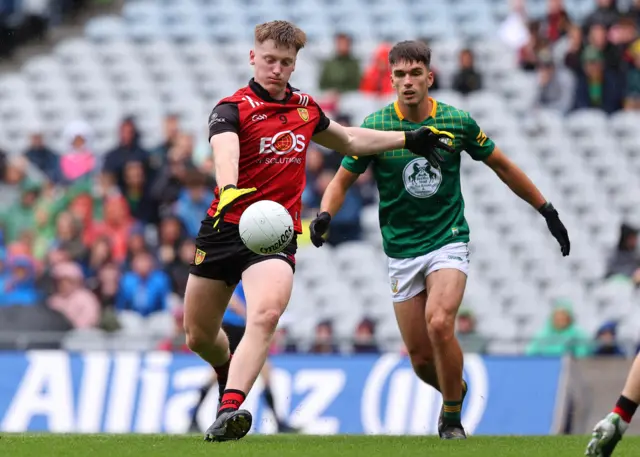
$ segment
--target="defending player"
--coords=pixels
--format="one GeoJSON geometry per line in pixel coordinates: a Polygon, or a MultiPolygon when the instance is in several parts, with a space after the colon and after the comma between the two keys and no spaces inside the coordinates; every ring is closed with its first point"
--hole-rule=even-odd
{"type": "Polygon", "coordinates": [[[264,256],[253,254],[243,243],[238,232],[238,223],[243,210],[252,203],[264,199],[276,201],[286,207],[293,217],[295,233],[301,233],[301,197],[305,184],[305,154],[310,140],[350,156],[363,156],[404,147],[435,162],[443,159],[437,150],[451,152],[452,148],[440,140],[451,135],[428,126],[405,132],[386,132],[363,128],[345,127],[329,120],[311,97],[292,88],[288,83],[295,66],[298,52],[307,41],[303,31],[286,21],[274,21],[258,25],[255,30],[255,48],[248,54],[255,73],[249,84],[218,103],[209,117],[210,143],[213,150],[217,184],[216,197],[202,223],[196,242],[197,249],[185,293],[185,326],[188,346],[211,365],[219,378],[228,378],[216,419],[205,433],[205,440],[220,441],[239,439],[250,431],[252,417],[248,411],[239,409],[264,364],[273,334],[290,298],[295,264],[296,236],[280,254],[264,256]],[[221,320],[236,284],[242,279],[247,303],[246,331],[231,361],[227,336],[220,330],[221,320]]]}
{"type": "Polygon", "coordinates": [[[621,394],[612,412],[608,414],[605,418],[596,424],[593,431],[592,438],[589,443],[586,450],[585,455],[592,457],[610,457],[618,443],[622,438],[628,427],[640,403],[640,355],[637,355],[634,361],[621,394]]]}
{"type": "MultiPolygon", "coordinates": [[[[244,334],[246,326],[246,301],[241,281],[234,291],[228,307],[223,316],[222,323],[222,328],[228,337],[230,352],[234,353],[244,334]]],[[[277,426],[277,431],[282,433],[295,432],[296,430],[287,424],[286,421],[279,417],[275,407],[275,402],[271,386],[271,368],[268,358],[260,371],[264,384],[263,394],[267,405],[272,412],[276,420],[277,426]]],[[[197,423],[197,416],[200,408],[209,392],[218,380],[219,394],[219,400],[222,396],[227,379],[217,379],[217,376],[212,376],[212,379],[201,389],[199,401],[193,411],[191,430],[199,430],[197,423]]]]}
{"type": "Polygon", "coordinates": [[[384,130],[410,130],[424,125],[446,130],[455,136],[449,143],[455,147],[455,154],[447,154],[445,161],[435,165],[403,148],[391,148],[376,156],[343,158],[342,165],[323,195],[320,213],[310,226],[311,240],[317,247],[322,245],[332,217],[340,208],[348,189],[368,166],[372,165],[380,196],[379,215],[384,248],[388,261],[391,290],[397,322],[415,372],[419,378],[443,393],[443,404],[438,427],[442,439],[465,439],[466,435],[461,422],[462,402],[466,393],[466,383],[462,381],[463,357],[454,333],[455,318],[464,293],[469,261],[469,228],[464,216],[464,205],[460,185],[461,152],[465,151],[475,160],[484,162],[520,197],[538,210],[545,218],[551,232],[561,245],[562,255],[568,255],[570,247],[568,235],[555,210],[524,173],[507,158],[481,130],[468,113],[430,98],[428,93],[434,77],[430,67],[431,51],[424,43],[406,40],[395,45],[390,52],[391,83],[397,92],[397,101],[368,116],[362,127],[384,130]]]}

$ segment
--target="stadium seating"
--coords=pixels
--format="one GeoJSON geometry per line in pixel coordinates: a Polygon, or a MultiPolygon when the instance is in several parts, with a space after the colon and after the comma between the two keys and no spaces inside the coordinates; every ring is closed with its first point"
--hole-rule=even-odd
{"type": "MultiPolygon", "coordinates": [[[[0,75],[0,146],[16,155],[25,148],[30,131],[43,128],[53,149],[64,151],[63,127],[67,122],[83,116],[95,129],[94,151],[100,155],[115,144],[115,132],[122,115],[132,113],[139,115],[143,137],[149,146],[161,140],[161,118],[167,112],[181,113],[186,129],[204,136],[208,112],[217,100],[245,84],[252,72],[246,60],[255,22],[277,18],[292,18],[307,31],[311,42],[301,55],[292,83],[316,95],[319,60],[332,52],[332,35],[339,30],[353,34],[356,54],[366,66],[379,40],[397,40],[422,36],[433,38],[434,63],[442,87],[433,97],[468,110],[498,145],[526,171],[561,212],[572,238],[572,257],[562,258],[555,240],[549,235],[543,219],[519,199],[487,168],[466,156],[463,160],[463,189],[472,235],[472,262],[465,304],[476,311],[481,331],[499,339],[492,347],[507,352],[514,348],[500,340],[531,337],[548,317],[552,301],[560,296],[573,299],[581,325],[591,333],[605,318],[623,316],[638,299],[629,283],[601,282],[607,257],[617,240],[619,224],[624,220],[640,225],[640,114],[626,112],[607,117],[601,111],[579,111],[565,117],[534,106],[536,77],[518,70],[514,53],[499,41],[494,32],[509,11],[506,0],[391,2],[362,0],[330,1],[256,0],[143,0],[126,2],[121,16],[102,16],[87,23],[84,36],[61,42],[50,55],[31,58],[19,73],[0,75]],[[487,83],[486,89],[466,97],[450,90],[459,50],[470,44],[487,83]]],[[[293,334],[308,336],[319,319],[334,318],[338,336],[351,336],[359,319],[366,315],[380,319],[379,336],[395,348],[399,341],[387,284],[386,262],[382,252],[376,207],[369,207],[362,214],[365,241],[324,248],[305,247],[299,250],[295,288],[288,313],[296,322],[293,334]]],[[[354,93],[343,96],[340,109],[358,122],[367,114],[390,101],[354,93]]],[[[593,1],[574,0],[565,2],[573,19],[580,20],[593,9],[593,1]]],[[[70,348],[85,348],[87,339],[108,339],[99,332],[77,332],[66,341],[70,348]]],[[[531,15],[542,15],[547,2],[539,0],[526,3],[531,15]]],[[[638,337],[638,330],[627,320],[621,331],[627,336],[638,337]]]]}

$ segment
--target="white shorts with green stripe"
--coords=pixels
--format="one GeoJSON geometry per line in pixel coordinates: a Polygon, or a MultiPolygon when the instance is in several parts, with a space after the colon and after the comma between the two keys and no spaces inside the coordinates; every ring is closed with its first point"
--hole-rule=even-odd
{"type": "Polygon", "coordinates": [[[393,258],[388,258],[388,264],[391,294],[394,302],[400,302],[410,299],[426,289],[426,277],[431,273],[440,269],[449,268],[457,269],[468,275],[469,265],[469,254],[468,243],[458,242],[446,245],[441,248],[419,257],[399,259],[393,258]]]}

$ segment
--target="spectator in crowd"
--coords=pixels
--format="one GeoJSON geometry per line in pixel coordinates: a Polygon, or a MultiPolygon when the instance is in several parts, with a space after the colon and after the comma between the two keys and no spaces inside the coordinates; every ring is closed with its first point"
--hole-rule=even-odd
{"type": "Polygon", "coordinates": [[[178,138],[174,146],[170,149],[167,162],[161,169],[152,186],[152,198],[159,204],[159,214],[161,218],[173,213],[173,205],[179,198],[186,181],[188,171],[195,168],[192,160],[193,148],[193,141],[191,136],[186,134],[181,133],[178,138]]]}
{"type": "Polygon", "coordinates": [[[318,323],[315,330],[315,339],[310,351],[311,353],[320,354],[335,354],[339,353],[338,347],[334,343],[333,323],[329,320],[325,320],[318,323]]]}
{"type": "Polygon", "coordinates": [[[26,158],[46,176],[48,180],[55,184],[61,183],[63,178],[60,166],[60,157],[55,152],[45,145],[43,136],[41,132],[36,132],[31,135],[30,140],[30,145],[25,154],[26,158]]]}
{"type": "Polygon", "coordinates": [[[609,258],[605,275],[605,279],[615,277],[620,277],[633,280],[636,284],[640,284],[640,255],[637,248],[638,244],[638,229],[627,224],[621,224],[619,239],[616,249],[609,258]]]}
{"type": "Polygon", "coordinates": [[[465,95],[482,88],[482,76],[475,68],[473,52],[469,49],[463,49],[460,53],[459,57],[460,63],[460,68],[453,78],[453,89],[465,95]]]}
{"type": "Polygon", "coordinates": [[[565,8],[563,0],[549,0],[547,14],[541,28],[543,37],[551,44],[555,43],[567,34],[571,25],[571,20],[565,8]]]}
{"type": "Polygon", "coordinates": [[[625,356],[625,352],[622,350],[617,341],[617,322],[611,321],[604,323],[597,331],[595,341],[595,348],[592,355],[599,356],[625,356]]]}
{"type": "Polygon", "coordinates": [[[566,51],[563,62],[564,64],[572,73],[576,78],[582,73],[582,62],[581,58],[583,50],[583,34],[582,30],[579,26],[575,25],[569,29],[566,51]]]}
{"type": "Polygon", "coordinates": [[[126,163],[124,167],[124,187],[122,190],[123,195],[127,201],[131,215],[135,219],[139,221],[144,225],[149,224],[156,224],[158,219],[158,207],[151,195],[151,185],[147,178],[143,162],[132,160],[126,163]]]}
{"type": "Polygon", "coordinates": [[[466,308],[462,308],[459,312],[456,321],[456,334],[461,346],[463,352],[472,353],[477,353],[481,354],[486,353],[488,344],[487,338],[478,332],[476,326],[476,317],[470,309],[466,308]]]}
{"type": "Polygon", "coordinates": [[[88,244],[92,244],[96,238],[107,237],[111,240],[112,256],[114,261],[119,262],[125,262],[129,235],[134,222],[130,214],[126,200],[121,196],[107,198],[104,204],[104,220],[93,224],[91,231],[88,235],[89,240],[88,244]]]}
{"type": "Polygon", "coordinates": [[[616,2],[618,0],[597,0],[597,9],[587,16],[584,22],[584,27],[586,31],[594,24],[600,24],[606,27],[607,29],[613,25],[617,21],[620,14],[616,2]]]}
{"type": "Polygon", "coordinates": [[[550,356],[559,356],[569,354],[579,358],[588,356],[591,352],[591,346],[585,333],[575,322],[571,303],[566,300],[557,300],[548,322],[534,337],[526,349],[527,355],[550,356]]]}
{"type": "Polygon", "coordinates": [[[169,151],[175,145],[180,133],[179,122],[179,118],[177,114],[169,114],[165,116],[163,125],[164,133],[164,141],[157,147],[150,151],[149,161],[149,165],[152,171],[152,176],[156,175],[162,167],[166,164],[169,151]]]}
{"type": "Polygon", "coordinates": [[[66,126],[63,135],[69,147],[62,156],[60,160],[60,166],[62,177],[68,184],[82,178],[91,178],[96,168],[96,157],[90,146],[92,134],[92,129],[86,122],[78,120],[72,122],[66,126]]]}
{"type": "Polygon", "coordinates": [[[47,299],[47,304],[50,308],[59,312],[64,315],[74,328],[81,329],[97,327],[100,322],[100,315],[101,309],[99,301],[93,293],[83,285],[83,281],[84,277],[80,265],[74,262],[65,262],[55,266],[51,275],[55,281],[55,292],[47,299]]]}
{"type": "Polygon", "coordinates": [[[57,223],[56,237],[53,243],[53,247],[66,251],[74,262],[81,262],[86,257],[87,249],[81,237],[81,226],[80,221],[75,218],[70,212],[63,212],[58,216],[57,223]]]}
{"type": "Polygon", "coordinates": [[[629,55],[631,60],[627,75],[627,82],[624,106],[628,110],[640,110],[640,38],[638,38],[629,49],[629,55]]]}
{"type": "Polygon", "coordinates": [[[110,263],[105,265],[98,271],[96,285],[91,289],[99,301],[103,311],[101,327],[107,330],[116,330],[119,326],[116,311],[116,305],[121,277],[121,269],[114,263],[110,263]]]}
{"type": "Polygon", "coordinates": [[[163,219],[160,224],[159,237],[158,256],[161,263],[166,266],[172,263],[176,259],[178,250],[181,242],[184,237],[184,228],[180,219],[174,216],[170,216],[163,219]]]}
{"type": "Polygon", "coordinates": [[[288,327],[284,325],[279,325],[275,332],[269,351],[269,355],[273,355],[287,353],[298,353],[297,345],[291,340],[289,334],[288,327]]]}
{"type": "Polygon", "coordinates": [[[527,24],[527,26],[529,33],[527,42],[519,51],[519,62],[520,68],[526,71],[533,71],[536,69],[538,62],[538,57],[541,51],[548,48],[548,42],[541,36],[540,29],[540,21],[532,21],[527,24]]]}
{"type": "Polygon", "coordinates": [[[630,8],[629,13],[630,17],[634,18],[636,22],[638,28],[640,28],[640,0],[633,0],[633,3],[630,8]]]}
{"type": "Polygon", "coordinates": [[[82,263],[83,269],[83,274],[86,279],[87,284],[91,290],[95,291],[98,285],[98,274],[101,269],[112,262],[112,250],[109,238],[106,236],[102,236],[97,238],[89,248],[85,258],[82,263]]]}
{"type": "Polygon", "coordinates": [[[134,311],[143,317],[147,317],[151,314],[168,310],[168,306],[167,299],[170,292],[170,286],[169,279],[163,271],[156,268],[154,264],[154,258],[150,253],[144,252],[135,256],[132,263],[132,270],[124,274],[120,283],[120,287],[119,294],[117,298],[116,307],[118,311],[134,311]]]}
{"type": "Polygon", "coordinates": [[[122,121],[119,131],[119,145],[115,148],[106,154],[103,165],[103,171],[113,174],[120,189],[124,192],[126,187],[124,176],[125,165],[131,161],[141,162],[144,166],[147,173],[150,169],[149,164],[149,154],[140,144],[140,138],[139,133],[133,118],[127,118],[122,121]]]}
{"type": "Polygon", "coordinates": [[[194,258],[195,252],[195,244],[192,238],[187,238],[182,241],[179,249],[178,256],[165,268],[170,278],[172,291],[182,299],[184,299],[185,290],[191,264],[194,258]]]}
{"type": "Polygon", "coordinates": [[[149,252],[153,254],[153,250],[148,245],[145,238],[145,233],[144,226],[138,221],[133,224],[129,232],[129,236],[127,240],[127,250],[126,259],[123,265],[125,270],[130,270],[132,267],[133,260],[137,255],[145,252],[149,252]]]}
{"type": "Polygon", "coordinates": [[[376,341],[376,325],[375,321],[369,318],[364,318],[357,326],[355,330],[353,349],[353,352],[358,354],[367,353],[379,353],[380,351],[376,341]]]}
{"type": "Polygon", "coordinates": [[[0,217],[0,221],[4,229],[4,239],[7,244],[18,241],[23,233],[33,230],[36,225],[35,210],[35,204],[41,191],[41,185],[35,181],[25,180],[20,185],[21,195],[19,201],[11,205],[6,206],[0,217]]]}
{"type": "Polygon", "coordinates": [[[391,46],[387,43],[382,43],[376,49],[372,60],[370,64],[366,69],[362,78],[360,86],[360,91],[366,94],[377,96],[387,96],[394,93],[394,89],[391,84],[391,72],[388,60],[388,56],[391,46]]]}
{"type": "Polygon", "coordinates": [[[186,334],[184,328],[184,311],[183,307],[176,307],[173,312],[174,321],[173,334],[160,342],[158,346],[158,350],[172,352],[191,353],[191,352],[186,343],[186,334]]]}
{"type": "Polygon", "coordinates": [[[585,48],[594,48],[599,54],[603,61],[605,69],[618,71],[623,69],[623,63],[620,49],[608,39],[608,32],[605,26],[601,24],[593,24],[588,31],[587,42],[585,48]]]}
{"type": "Polygon", "coordinates": [[[601,51],[590,45],[585,48],[582,56],[583,64],[583,72],[578,79],[576,89],[576,96],[574,106],[575,109],[591,108],[598,108],[610,114],[615,112],[621,109],[624,91],[624,86],[621,80],[619,72],[606,66],[605,58],[601,51]]]}
{"type": "Polygon", "coordinates": [[[0,291],[0,306],[32,306],[38,304],[41,297],[36,287],[36,274],[34,260],[25,255],[17,255],[10,258],[8,262],[8,274],[0,291]]]}
{"type": "Polygon", "coordinates": [[[206,180],[204,175],[196,169],[189,171],[186,176],[185,188],[180,192],[180,196],[175,204],[175,214],[181,221],[186,230],[188,236],[194,238],[198,235],[202,218],[210,206],[214,196],[213,192],[206,187],[206,180]]]}
{"type": "Polygon", "coordinates": [[[537,99],[540,106],[565,114],[571,109],[575,92],[575,85],[573,77],[565,69],[557,67],[553,61],[550,53],[542,53],[538,68],[538,94],[537,99]]]}
{"type": "Polygon", "coordinates": [[[319,82],[320,89],[324,91],[331,90],[341,92],[358,91],[361,78],[361,73],[359,61],[352,53],[352,40],[350,36],[344,33],[340,33],[335,36],[335,55],[330,59],[326,60],[323,64],[319,82]]]}

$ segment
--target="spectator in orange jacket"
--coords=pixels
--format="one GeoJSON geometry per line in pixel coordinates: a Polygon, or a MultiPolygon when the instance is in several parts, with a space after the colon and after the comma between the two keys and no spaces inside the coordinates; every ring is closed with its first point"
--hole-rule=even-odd
{"type": "Polygon", "coordinates": [[[360,91],[373,95],[384,96],[392,94],[394,90],[391,84],[391,72],[388,60],[388,55],[391,47],[388,43],[383,43],[377,47],[372,63],[366,69],[360,84],[360,91]]]}

